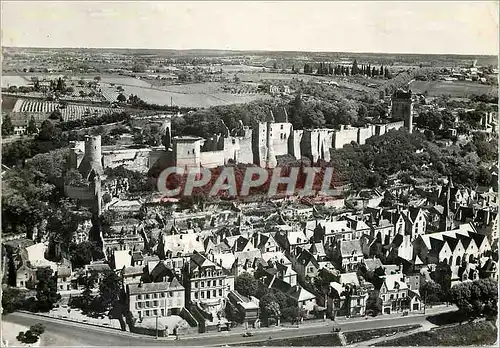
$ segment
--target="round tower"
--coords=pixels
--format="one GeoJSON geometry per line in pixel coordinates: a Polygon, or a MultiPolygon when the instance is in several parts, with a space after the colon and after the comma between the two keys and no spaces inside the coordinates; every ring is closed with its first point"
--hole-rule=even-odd
{"type": "Polygon", "coordinates": [[[102,165],[101,139],[100,134],[96,136],[85,136],[85,153],[80,165],[79,170],[83,177],[87,179],[92,170],[93,170],[98,174],[103,176],[104,172],[102,165]]]}

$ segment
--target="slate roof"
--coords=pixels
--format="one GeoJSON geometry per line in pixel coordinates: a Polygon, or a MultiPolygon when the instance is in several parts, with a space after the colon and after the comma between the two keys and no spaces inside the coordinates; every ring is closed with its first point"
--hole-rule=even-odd
{"type": "Polygon", "coordinates": [[[175,277],[171,282],[148,283],[136,284],[131,284],[127,285],[128,291],[130,295],[140,294],[147,293],[161,292],[179,290],[183,290],[184,288],[175,277]]]}

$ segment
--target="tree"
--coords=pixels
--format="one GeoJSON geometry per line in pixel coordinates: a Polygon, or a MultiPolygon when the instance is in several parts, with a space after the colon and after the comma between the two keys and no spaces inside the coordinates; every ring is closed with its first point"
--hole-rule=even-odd
{"type": "Polygon", "coordinates": [[[110,270],[105,273],[101,282],[99,286],[99,301],[103,310],[108,309],[113,307],[115,303],[119,300],[121,293],[121,281],[119,276],[113,271],[110,270]]]}
{"type": "Polygon", "coordinates": [[[371,312],[371,315],[374,316],[378,315],[382,310],[382,300],[380,299],[379,292],[378,290],[373,290],[370,294],[367,300],[366,305],[366,310],[367,312],[371,312]]]}
{"type": "Polygon", "coordinates": [[[435,304],[440,303],[443,297],[443,292],[442,294],[441,286],[437,283],[431,280],[432,281],[427,281],[421,285],[419,291],[425,304],[435,304]]]}
{"type": "Polygon", "coordinates": [[[352,66],[351,73],[353,75],[355,75],[359,73],[359,70],[356,59],[355,59],[352,66]]]}
{"type": "Polygon", "coordinates": [[[450,301],[455,304],[456,304],[460,312],[472,319],[484,315],[491,317],[495,317],[498,312],[498,284],[494,279],[488,278],[486,279],[481,279],[471,282],[463,282],[455,285],[450,291],[450,301]]]}
{"type": "Polygon", "coordinates": [[[127,100],[126,96],[124,94],[120,93],[117,97],[117,101],[122,102],[120,103],[125,103],[127,100]]]}
{"type": "Polygon", "coordinates": [[[86,241],[76,244],[77,243],[72,243],[69,248],[71,257],[71,261],[74,269],[81,268],[88,264],[95,258],[96,258],[99,253],[99,249],[96,243],[91,241],[86,241]]]}
{"type": "Polygon", "coordinates": [[[452,273],[451,268],[446,262],[441,262],[436,265],[435,271],[431,275],[433,279],[441,288],[443,294],[443,298],[447,299],[450,290],[451,284],[451,277],[452,273]]]}
{"type": "Polygon", "coordinates": [[[91,311],[92,309],[92,305],[94,301],[95,297],[91,294],[97,282],[97,275],[95,271],[92,271],[88,276],[84,276],[83,281],[84,288],[81,294],[81,305],[83,310],[86,311],[91,311]]]}
{"type": "Polygon", "coordinates": [[[269,293],[269,294],[264,295],[260,300],[259,304],[260,308],[261,316],[264,320],[275,319],[276,319],[280,318],[281,314],[280,306],[279,305],[274,294],[269,293]]]}
{"type": "Polygon", "coordinates": [[[61,118],[61,114],[60,110],[56,109],[57,110],[52,111],[50,115],[49,116],[50,119],[56,120],[60,120],[61,118]]]}
{"type": "Polygon", "coordinates": [[[258,285],[258,281],[250,274],[246,272],[244,272],[236,277],[235,282],[235,290],[239,292],[242,295],[247,297],[256,295],[258,285]]]}
{"type": "Polygon", "coordinates": [[[61,296],[57,292],[57,281],[53,273],[52,269],[48,268],[41,268],[37,269],[36,278],[38,282],[36,288],[36,297],[38,301],[38,309],[42,311],[50,311],[59,300],[60,300],[61,296]]]}
{"type": "Polygon", "coordinates": [[[20,289],[12,287],[6,287],[2,289],[2,308],[4,314],[11,313],[22,307],[22,305],[24,298],[20,290],[20,289]]]}
{"type": "Polygon", "coordinates": [[[14,134],[14,128],[10,115],[7,114],[3,119],[2,122],[2,136],[6,136],[14,134]]]}
{"type": "Polygon", "coordinates": [[[37,129],[35,121],[33,115],[30,120],[26,129],[26,133],[29,134],[33,134],[37,133],[37,129]]]}
{"type": "Polygon", "coordinates": [[[29,330],[35,335],[37,336],[41,336],[45,331],[45,328],[43,324],[39,323],[32,325],[29,330]]]}

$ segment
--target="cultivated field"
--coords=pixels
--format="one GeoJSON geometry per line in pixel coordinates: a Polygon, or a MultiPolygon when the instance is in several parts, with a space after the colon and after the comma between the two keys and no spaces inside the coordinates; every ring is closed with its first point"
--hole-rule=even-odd
{"type": "Polygon", "coordinates": [[[50,113],[56,110],[60,111],[62,116],[65,121],[79,119],[83,117],[96,116],[119,111],[119,109],[113,108],[97,107],[78,104],[69,104],[64,108],[60,108],[58,103],[48,101],[32,99],[25,99],[19,98],[16,102],[11,112],[41,113],[50,113]]]}
{"type": "MultiPolygon", "coordinates": [[[[270,98],[269,96],[255,93],[239,94],[226,93],[222,89],[222,84],[218,83],[204,83],[177,85],[173,85],[162,87],[140,87],[123,83],[119,84],[124,90],[123,94],[127,97],[132,94],[136,95],[146,102],[161,105],[170,105],[171,101],[175,106],[188,107],[206,107],[231,104],[246,103],[258,99],[270,98]]],[[[119,93],[115,88],[119,85],[112,86],[106,83],[101,83],[101,88],[103,96],[109,101],[115,101],[119,93]]]]}
{"type": "Polygon", "coordinates": [[[452,97],[467,97],[472,95],[489,94],[498,94],[498,86],[483,85],[475,82],[455,81],[414,81],[409,85],[413,92],[424,94],[426,91],[429,96],[433,96],[448,95],[452,97]]]}

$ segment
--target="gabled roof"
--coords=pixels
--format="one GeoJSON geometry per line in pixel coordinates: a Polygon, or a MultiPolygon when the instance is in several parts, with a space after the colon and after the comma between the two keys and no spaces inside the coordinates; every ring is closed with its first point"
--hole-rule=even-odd
{"type": "Polygon", "coordinates": [[[384,278],[384,283],[386,286],[388,291],[393,291],[397,289],[408,289],[408,288],[407,284],[403,281],[402,282],[403,275],[401,274],[394,274],[390,275],[386,275],[382,278],[384,278]]]}
{"type": "Polygon", "coordinates": [[[443,240],[449,245],[451,250],[454,251],[458,244],[459,240],[460,239],[454,238],[452,238],[448,236],[443,236],[443,240]]]}
{"type": "Polygon", "coordinates": [[[319,265],[316,259],[312,253],[307,250],[302,250],[302,251],[297,258],[297,262],[302,265],[305,266],[311,263],[317,268],[319,268],[319,265]]]}
{"type": "Polygon", "coordinates": [[[239,236],[236,241],[235,246],[235,252],[243,251],[244,248],[248,245],[249,241],[250,240],[242,236],[239,236]]]}

